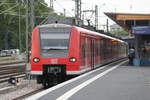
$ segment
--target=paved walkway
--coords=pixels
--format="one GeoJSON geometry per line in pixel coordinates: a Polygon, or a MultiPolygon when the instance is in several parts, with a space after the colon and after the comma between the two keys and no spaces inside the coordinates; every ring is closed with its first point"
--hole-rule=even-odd
{"type": "MultiPolygon", "coordinates": [[[[66,99],[73,100],[150,100],[150,67],[142,67],[128,66],[126,61],[126,63],[117,65],[113,65],[102,68],[89,74],[84,76],[84,77],[78,79],[71,82],[59,84],[59,85],[46,90],[38,94],[33,96],[35,98],[39,100],[68,100],[66,99]]],[[[32,99],[34,98],[29,98],[32,99]]]]}

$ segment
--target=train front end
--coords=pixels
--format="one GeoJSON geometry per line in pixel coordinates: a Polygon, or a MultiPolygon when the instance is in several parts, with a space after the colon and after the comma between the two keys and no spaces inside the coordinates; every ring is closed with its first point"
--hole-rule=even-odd
{"type": "Polygon", "coordinates": [[[76,49],[72,49],[72,46],[76,48],[77,47],[77,42],[79,42],[79,39],[75,40],[76,44],[72,45],[71,45],[73,41],[71,41],[72,37],[71,36],[72,31],[72,26],[68,25],[60,24],[46,24],[48,25],[37,26],[39,27],[35,28],[32,34],[32,38],[31,57],[31,74],[37,76],[37,83],[41,83],[45,86],[43,87],[49,87],[54,84],[60,83],[60,82],[64,81],[67,73],[67,70],[72,70],[70,66],[74,66],[72,68],[77,67],[77,65],[79,65],[77,61],[79,55],[75,52],[79,52],[77,51],[73,51],[76,49]]]}

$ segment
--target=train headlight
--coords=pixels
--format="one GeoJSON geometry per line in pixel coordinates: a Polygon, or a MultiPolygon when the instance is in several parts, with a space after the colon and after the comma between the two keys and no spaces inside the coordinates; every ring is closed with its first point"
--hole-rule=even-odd
{"type": "Polygon", "coordinates": [[[32,60],[36,63],[40,61],[40,59],[39,58],[35,58],[32,60]]]}
{"type": "Polygon", "coordinates": [[[71,59],[70,57],[70,62],[76,62],[78,60],[76,58],[72,57],[71,59]]]}

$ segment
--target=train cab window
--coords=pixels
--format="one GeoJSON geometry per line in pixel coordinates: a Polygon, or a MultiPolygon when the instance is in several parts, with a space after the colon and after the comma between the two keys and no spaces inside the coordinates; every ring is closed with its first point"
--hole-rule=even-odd
{"type": "Polygon", "coordinates": [[[51,49],[49,48],[53,49],[60,48],[64,49],[68,49],[68,47],[69,41],[66,39],[44,39],[41,41],[41,45],[42,47],[40,48],[45,49],[51,49]],[[51,46],[51,47],[50,48],[50,46],[51,46]],[[57,47],[56,48],[56,46],[57,46],[57,47]]]}
{"type": "Polygon", "coordinates": [[[41,56],[44,57],[54,57],[59,58],[68,56],[69,40],[70,34],[71,32],[71,28],[69,27],[44,27],[40,28],[40,34],[41,50],[41,56]]]}
{"type": "Polygon", "coordinates": [[[61,28],[60,29],[58,28],[54,30],[52,27],[52,29],[50,28],[43,28],[45,29],[40,29],[40,33],[41,43],[42,48],[47,48],[58,47],[56,48],[60,47],[65,48],[63,47],[67,48],[69,44],[69,40],[70,30],[65,29],[61,28]]]}

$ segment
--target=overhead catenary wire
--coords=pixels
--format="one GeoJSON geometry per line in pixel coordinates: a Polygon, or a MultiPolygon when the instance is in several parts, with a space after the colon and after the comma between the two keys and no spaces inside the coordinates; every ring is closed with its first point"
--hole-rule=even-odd
{"type": "Polygon", "coordinates": [[[2,5],[9,4],[16,4],[18,3],[13,3],[5,2],[7,3],[3,3],[2,5]]]}
{"type": "Polygon", "coordinates": [[[41,4],[47,7],[47,5],[41,2],[40,1],[41,4]]]}
{"type": "MultiPolygon", "coordinates": [[[[42,21],[39,25],[46,23],[51,14],[50,12],[47,17],[43,20],[42,21]]],[[[46,7],[47,7],[47,5],[42,3],[43,2],[39,2],[46,7]]]]}
{"type": "Polygon", "coordinates": [[[5,0],[2,2],[1,2],[0,6],[1,6],[7,1],[5,0]]]}
{"type": "MultiPolygon", "coordinates": [[[[46,23],[49,18],[51,15],[51,13],[48,14],[48,15],[39,25],[46,23]]],[[[58,5],[62,8],[67,10],[69,12],[66,8],[65,8],[59,3],[55,0],[58,5]]],[[[43,2],[40,2],[41,4],[47,7],[47,5],[42,3],[43,2]]],[[[74,16],[70,13],[68,13],[72,16],[74,16]]],[[[39,17],[41,16],[36,16],[39,17]]]]}
{"type": "MultiPolygon", "coordinates": [[[[20,17],[18,16],[22,17],[26,17],[26,15],[20,15],[15,13],[9,12],[11,13],[8,12],[6,12],[4,13],[3,14],[14,16],[20,17]]],[[[37,18],[46,18],[48,16],[34,16],[37,18]]]]}
{"type": "Polygon", "coordinates": [[[18,4],[16,4],[16,5],[3,11],[0,13],[1,14],[2,14],[18,6],[18,4]]]}
{"type": "Polygon", "coordinates": [[[47,21],[50,16],[49,16],[45,18],[39,25],[43,24],[47,21]]]}
{"type": "MultiPolygon", "coordinates": [[[[3,14],[15,16],[20,17],[18,16],[22,17],[26,17],[26,15],[21,15],[20,13],[20,15],[14,12],[13,13],[8,11],[16,7],[17,5],[14,6],[0,13],[0,14],[4,13],[3,14]]],[[[34,16],[37,18],[47,18],[49,16],[34,16]]],[[[45,13],[42,15],[49,15],[49,13],[45,13]]],[[[47,7],[47,5],[44,5],[44,4],[40,2],[41,4],[47,7]]]]}
{"type": "Polygon", "coordinates": [[[133,0],[131,0],[130,9],[131,11],[133,8],[133,0]]]}
{"type": "Polygon", "coordinates": [[[67,10],[65,11],[69,12],[67,13],[70,14],[71,16],[75,16],[71,14],[69,10],[65,8],[58,2],[57,1],[57,0],[54,1],[62,8],[67,10]]]}
{"type": "MultiPolygon", "coordinates": [[[[1,12],[0,14],[3,14],[15,16],[20,17],[18,16],[22,17],[26,17],[26,15],[21,15],[20,13],[20,15],[13,12],[14,13],[8,11],[18,6],[18,4],[16,4],[16,5],[1,12]]],[[[46,18],[39,24],[42,24],[46,22],[50,16],[52,14],[48,13],[47,14],[45,13],[44,15],[49,15],[47,16],[34,16],[37,18],[46,18]]],[[[47,5],[42,3],[42,2],[39,1],[41,4],[47,7],[47,5]]],[[[5,0],[5,1],[6,1],[7,0],[5,0]]],[[[59,3],[59,5],[60,5],[60,4],[59,3]]],[[[61,7],[62,7],[62,6],[61,5],[61,7]]]]}
{"type": "MultiPolygon", "coordinates": [[[[1,13],[0,12],[0,14],[4,13],[2,14],[6,14],[19,17],[19,16],[24,17],[26,17],[26,15],[21,15],[10,12],[10,13],[6,11],[10,11],[9,10],[16,7],[18,5],[14,6],[13,7],[6,10],[1,13]]],[[[50,16],[34,16],[37,18],[45,18],[40,24],[44,23],[49,17],[50,16]]],[[[44,4],[40,2],[42,5],[46,6],[48,5],[44,5],[44,4]]],[[[50,14],[46,14],[44,15],[48,15],[50,14]]]]}

